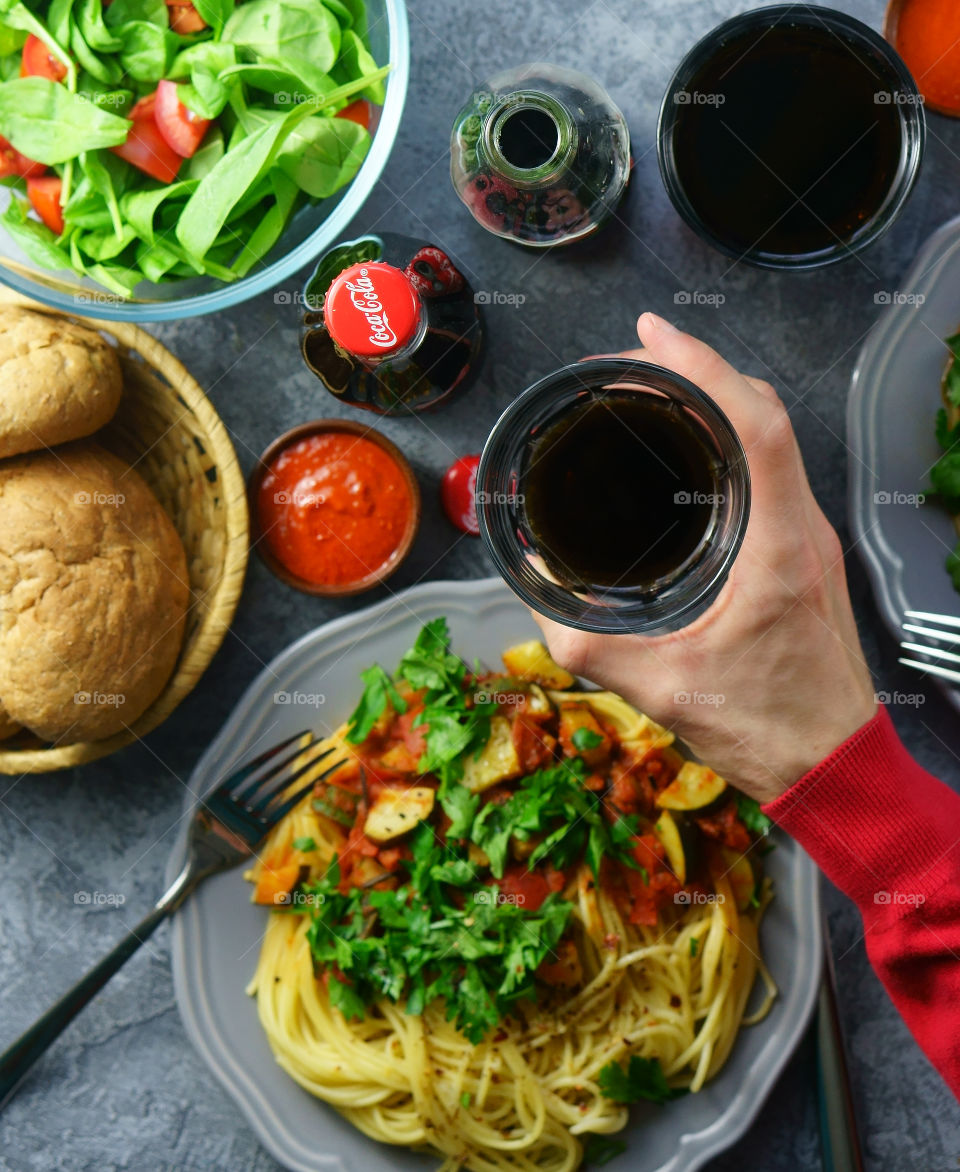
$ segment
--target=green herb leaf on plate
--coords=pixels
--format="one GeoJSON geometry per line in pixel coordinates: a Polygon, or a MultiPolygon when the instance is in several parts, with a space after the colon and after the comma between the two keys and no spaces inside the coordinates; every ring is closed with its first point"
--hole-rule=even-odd
{"type": "Polygon", "coordinates": [[[598,1081],[602,1094],[613,1101],[626,1104],[646,1100],[659,1104],[665,1103],[686,1094],[686,1089],[671,1088],[667,1082],[658,1059],[647,1059],[637,1055],[632,1055],[626,1068],[616,1062],[612,1062],[603,1067],[599,1075],[598,1081]]]}

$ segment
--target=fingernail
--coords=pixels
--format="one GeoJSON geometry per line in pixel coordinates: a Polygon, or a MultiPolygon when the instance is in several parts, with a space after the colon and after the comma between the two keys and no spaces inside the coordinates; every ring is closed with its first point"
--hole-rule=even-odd
{"type": "Polygon", "coordinates": [[[663,318],[651,312],[647,312],[646,316],[655,329],[667,334],[677,334],[681,332],[673,325],[663,318]]]}

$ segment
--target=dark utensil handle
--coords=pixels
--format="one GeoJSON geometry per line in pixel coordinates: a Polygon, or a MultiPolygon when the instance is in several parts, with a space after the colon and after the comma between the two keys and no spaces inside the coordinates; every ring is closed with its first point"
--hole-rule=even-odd
{"type": "Polygon", "coordinates": [[[817,1026],[818,1078],[821,1148],[825,1172],[864,1172],[861,1147],[837,999],[836,982],[829,933],[824,921],[823,930],[825,952],[824,971],[819,1000],[817,1026]]]}
{"type": "Polygon", "coordinates": [[[156,908],[148,915],[69,991],[65,994],[15,1042],[0,1057],[0,1109],[11,1098],[17,1087],[32,1066],[66,1027],[154,931],[172,909],[167,906],[156,908]]]}

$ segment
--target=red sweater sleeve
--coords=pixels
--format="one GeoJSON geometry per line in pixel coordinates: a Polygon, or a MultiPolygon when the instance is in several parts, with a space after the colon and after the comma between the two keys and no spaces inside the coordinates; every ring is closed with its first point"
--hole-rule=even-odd
{"type": "Polygon", "coordinates": [[[857,904],[864,922],[869,959],[912,1034],[954,1092],[960,1099],[960,796],[920,767],[906,752],[884,707],[876,716],[784,794],[764,807],[766,813],[805,848],[830,880],[857,904]]]}

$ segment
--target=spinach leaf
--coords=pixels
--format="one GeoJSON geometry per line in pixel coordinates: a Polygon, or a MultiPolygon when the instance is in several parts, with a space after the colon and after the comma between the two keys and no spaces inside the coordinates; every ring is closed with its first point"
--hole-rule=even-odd
{"type": "Polygon", "coordinates": [[[233,11],[223,30],[223,38],[252,54],[259,62],[272,63],[301,77],[308,87],[317,89],[325,84],[327,75],[336,63],[341,41],[341,30],[335,16],[315,0],[249,0],[233,11]]]}
{"type": "Polygon", "coordinates": [[[125,194],[121,200],[121,210],[124,217],[135,227],[140,238],[152,244],[155,239],[155,217],[162,204],[183,194],[192,194],[199,184],[195,181],[184,180],[164,187],[136,190],[125,194]]]}
{"type": "Polygon", "coordinates": [[[276,95],[274,103],[277,107],[297,104],[298,99],[297,94],[309,88],[314,95],[322,96],[337,88],[335,82],[328,78],[318,87],[305,86],[303,79],[276,64],[257,64],[241,62],[224,70],[222,75],[224,79],[237,76],[245,83],[253,89],[276,95]]]}
{"type": "Polygon", "coordinates": [[[181,86],[178,95],[182,103],[204,118],[213,119],[218,117],[228,102],[235,81],[230,81],[226,71],[236,63],[236,48],[223,42],[205,41],[189,47],[178,54],[169,71],[170,78],[190,77],[190,84],[181,86]]]}
{"type": "Polygon", "coordinates": [[[72,18],[69,22],[69,41],[71,49],[81,69],[105,85],[118,85],[123,74],[123,69],[119,61],[112,57],[101,57],[87,44],[74,20],[72,18]]]}
{"type": "Polygon", "coordinates": [[[77,0],[73,9],[73,15],[76,26],[88,46],[93,50],[105,53],[117,52],[121,45],[120,40],[110,32],[105,23],[101,0],[77,0]]]}
{"type": "Polygon", "coordinates": [[[57,243],[57,239],[51,230],[28,216],[29,205],[15,195],[11,195],[10,202],[0,218],[4,227],[13,240],[32,261],[44,267],[57,271],[71,268],[70,257],[57,243]]]}
{"type": "MultiPolygon", "coordinates": [[[[339,60],[332,72],[336,81],[344,82],[360,77],[375,75],[378,70],[377,63],[358,35],[351,29],[345,29],[342,36],[339,60]]],[[[382,80],[375,80],[365,89],[359,92],[358,97],[367,99],[376,104],[382,104],[385,98],[385,88],[382,80]]]]}
{"type": "Polygon", "coordinates": [[[19,29],[0,21],[0,57],[6,57],[19,51],[29,35],[25,30],[19,29]]]}
{"type": "Polygon", "coordinates": [[[126,139],[131,123],[68,91],[64,86],[40,77],[28,77],[0,83],[0,131],[20,152],[37,161],[49,165],[64,162],[83,152],[120,144],[126,139]]]}
{"type": "Polygon", "coordinates": [[[118,30],[133,22],[147,22],[162,28],[169,28],[169,19],[166,5],[163,0],[113,0],[104,12],[104,22],[110,29],[118,30]]]}
{"type": "Polygon", "coordinates": [[[369,148],[370,136],[363,127],[347,119],[316,116],[306,120],[289,135],[277,157],[277,164],[296,185],[311,196],[320,199],[330,196],[351,180],[357,173],[369,148]]]}
{"type": "Polygon", "coordinates": [[[115,234],[119,236],[123,233],[124,227],[120,210],[118,195],[123,190],[127,165],[114,155],[107,153],[86,152],[80,156],[80,167],[91,188],[102,196],[110,215],[115,234]]]}
{"type": "Polygon", "coordinates": [[[139,82],[157,83],[166,76],[170,59],[176,47],[178,37],[168,29],[162,28],[147,21],[132,21],[121,29],[122,41],[120,60],[127,73],[139,82]]]}
{"type": "Polygon", "coordinates": [[[289,218],[299,192],[296,183],[279,170],[274,170],[269,174],[270,184],[275,198],[273,204],[263,215],[254,231],[247,239],[239,255],[231,267],[238,278],[244,277],[255,264],[259,263],[276,242],[289,218]]]}
{"type": "Polygon", "coordinates": [[[194,0],[194,6],[202,18],[214,31],[215,36],[219,38],[226,23],[234,11],[235,5],[235,0],[194,0]]]}

